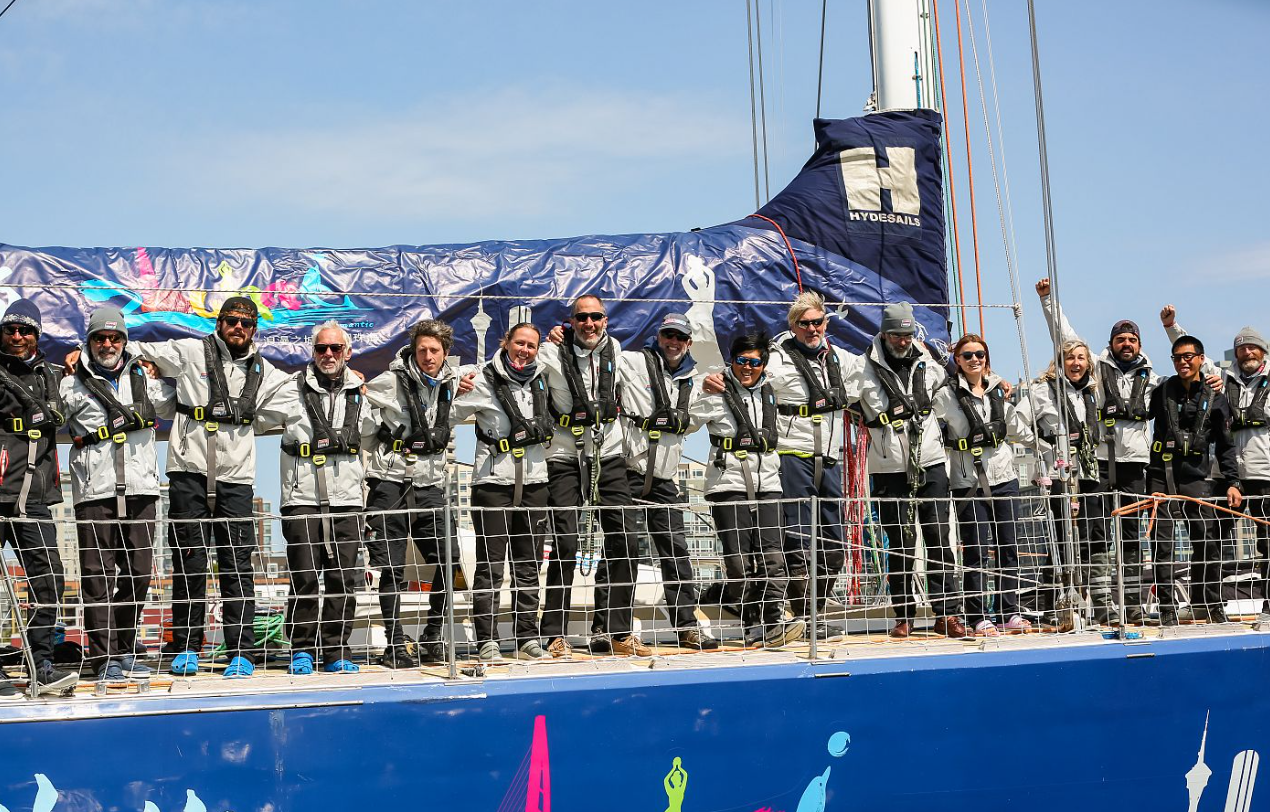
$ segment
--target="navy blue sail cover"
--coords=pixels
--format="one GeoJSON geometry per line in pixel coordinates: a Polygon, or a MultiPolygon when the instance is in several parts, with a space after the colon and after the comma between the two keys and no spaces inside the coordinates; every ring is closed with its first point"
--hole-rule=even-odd
{"type": "Polygon", "coordinates": [[[923,337],[936,344],[947,343],[947,291],[938,113],[922,110],[814,122],[818,149],[794,180],[757,213],[727,224],[689,232],[356,249],[244,249],[0,247],[0,308],[21,295],[32,299],[44,313],[44,349],[55,356],[80,342],[91,310],[106,302],[123,309],[133,341],[204,335],[213,329],[221,301],[243,292],[262,308],[257,339],[268,359],[293,370],[308,361],[312,327],[334,319],[352,334],[359,368],[369,373],[384,369],[412,325],[424,318],[441,318],[455,327],[455,353],[467,362],[490,357],[509,324],[528,320],[545,329],[564,320],[574,297],[592,291],[608,302],[611,332],[626,345],[643,343],[667,311],[686,312],[703,339],[726,347],[733,336],[759,326],[774,333],[784,329],[786,307],[801,286],[822,292],[831,304],[830,335],[840,343],[861,352],[879,327],[881,303],[914,301],[923,337]]]}

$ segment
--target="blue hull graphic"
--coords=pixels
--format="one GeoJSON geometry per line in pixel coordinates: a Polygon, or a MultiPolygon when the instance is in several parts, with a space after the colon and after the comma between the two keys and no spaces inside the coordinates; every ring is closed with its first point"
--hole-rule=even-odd
{"type": "Polygon", "coordinates": [[[1270,703],[1262,681],[1270,666],[1270,636],[1242,634],[1153,641],[1141,644],[1041,645],[1019,649],[693,669],[634,669],[623,673],[289,691],[210,698],[172,695],[14,705],[0,711],[0,804],[13,811],[33,808],[39,774],[57,790],[54,809],[272,810],[393,808],[497,810],[584,810],[946,810],[1265,809],[1253,795],[1257,763],[1270,738],[1270,703]]]}

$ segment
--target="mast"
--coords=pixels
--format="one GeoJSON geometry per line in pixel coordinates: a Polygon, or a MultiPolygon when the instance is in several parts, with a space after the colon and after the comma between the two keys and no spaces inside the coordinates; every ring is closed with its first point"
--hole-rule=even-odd
{"type": "Polygon", "coordinates": [[[875,111],[929,107],[929,93],[923,86],[924,78],[920,67],[926,63],[921,34],[922,15],[918,0],[869,0],[869,16],[874,88],[870,108],[875,111]]]}

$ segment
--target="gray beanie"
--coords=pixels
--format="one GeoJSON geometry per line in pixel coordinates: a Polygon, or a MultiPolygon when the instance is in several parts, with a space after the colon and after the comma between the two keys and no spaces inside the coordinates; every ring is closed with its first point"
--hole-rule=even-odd
{"type": "Polygon", "coordinates": [[[1270,347],[1267,346],[1267,342],[1257,330],[1250,326],[1246,326],[1240,330],[1234,338],[1233,347],[1237,348],[1242,345],[1250,345],[1261,348],[1263,352],[1270,352],[1270,347]]]}
{"type": "Polygon", "coordinates": [[[102,331],[116,331],[121,334],[126,342],[128,338],[128,332],[123,314],[117,306],[105,305],[94,310],[89,319],[86,333],[86,337],[90,337],[95,333],[102,331]]]}
{"type": "Polygon", "coordinates": [[[913,335],[917,332],[913,308],[910,302],[899,302],[886,306],[883,312],[881,327],[881,333],[893,333],[905,335],[913,335]]]}

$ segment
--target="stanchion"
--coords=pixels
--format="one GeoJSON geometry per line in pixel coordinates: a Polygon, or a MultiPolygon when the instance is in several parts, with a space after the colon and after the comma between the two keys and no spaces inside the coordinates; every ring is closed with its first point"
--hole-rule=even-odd
{"type": "Polygon", "coordinates": [[[809,550],[809,575],[810,581],[808,589],[809,603],[809,619],[810,627],[806,630],[809,637],[809,658],[814,662],[818,657],[818,644],[816,631],[818,627],[818,535],[819,497],[814,494],[811,498],[811,508],[809,550]]]}
{"type": "Polygon", "coordinates": [[[448,678],[455,679],[458,675],[456,654],[457,644],[455,613],[456,595],[453,575],[454,571],[453,561],[452,512],[451,501],[447,499],[443,508],[444,538],[444,583],[447,594],[446,607],[446,636],[450,645],[445,646],[448,678]]]}

